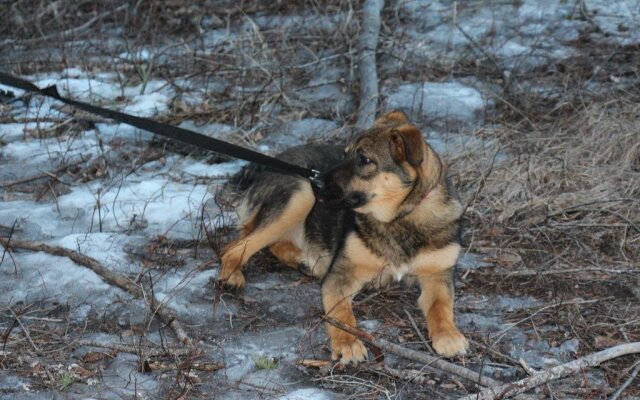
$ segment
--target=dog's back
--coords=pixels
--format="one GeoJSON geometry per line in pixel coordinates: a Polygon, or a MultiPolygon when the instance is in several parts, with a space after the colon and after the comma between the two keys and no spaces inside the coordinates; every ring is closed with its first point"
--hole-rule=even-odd
{"type": "MultiPolygon", "coordinates": [[[[285,201],[292,193],[303,178],[294,174],[289,175],[270,170],[260,165],[250,164],[231,177],[216,196],[225,204],[236,208],[241,206],[241,201],[249,199],[248,208],[253,209],[266,201],[271,201],[275,203],[285,201]]],[[[292,147],[277,155],[278,159],[295,165],[320,171],[327,171],[341,161],[343,154],[343,147],[335,145],[308,144],[292,147]]]]}

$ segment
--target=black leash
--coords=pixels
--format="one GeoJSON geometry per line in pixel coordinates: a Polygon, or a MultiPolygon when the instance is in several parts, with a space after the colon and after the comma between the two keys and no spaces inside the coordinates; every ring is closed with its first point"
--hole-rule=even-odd
{"type": "Polygon", "coordinates": [[[296,174],[309,179],[316,188],[322,188],[323,184],[320,171],[299,166],[220,140],[189,130],[120,112],[91,105],[87,103],[66,98],[61,96],[54,85],[41,89],[26,80],[4,73],[0,71],[0,83],[9,86],[53,98],[90,113],[102,116],[147,131],[199,147],[254,163],[289,174],[296,174]]]}

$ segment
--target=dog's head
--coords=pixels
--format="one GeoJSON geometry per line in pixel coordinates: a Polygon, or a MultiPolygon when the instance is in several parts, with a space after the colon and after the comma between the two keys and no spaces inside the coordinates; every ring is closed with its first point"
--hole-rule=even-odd
{"type": "Polygon", "coordinates": [[[328,174],[329,182],[338,187],[344,204],[358,213],[367,214],[383,222],[389,222],[409,212],[424,199],[435,186],[441,182],[443,173],[443,165],[435,152],[424,140],[420,131],[416,126],[410,123],[406,115],[399,111],[391,111],[378,118],[372,127],[356,138],[354,142],[345,148],[345,160],[328,174]]]}

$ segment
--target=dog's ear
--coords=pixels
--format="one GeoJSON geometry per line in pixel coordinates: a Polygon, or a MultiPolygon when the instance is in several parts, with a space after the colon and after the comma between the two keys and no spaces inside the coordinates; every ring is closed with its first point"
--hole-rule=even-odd
{"type": "Polygon", "coordinates": [[[381,115],[374,123],[374,127],[390,124],[396,124],[409,123],[409,120],[407,116],[404,112],[398,110],[394,110],[381,115]]]}
{"type": "Polygon", "coordinates": [[[394,129],[390,130],[390,140],[389,142],[391,158],[398,164],[406,161],[411,165],[415,167],[419,166],[424,160],[423,138],[419,129],[412,125],[406,124],[394,129]]]}

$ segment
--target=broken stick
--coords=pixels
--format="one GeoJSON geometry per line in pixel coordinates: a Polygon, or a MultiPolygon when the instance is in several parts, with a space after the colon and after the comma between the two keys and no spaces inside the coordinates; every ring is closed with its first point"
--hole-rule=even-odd
{"type": "Polygon", "coordinates": [[[380,15],[384,4],[384,0],[365,0],[362,11],[362,24],[359,37],[359,61],[358,65],[359,73],[360,95],[359,111],[358,115],[357,124],[357,129],[366,129],[372,126],[374,121],[377,108],[378,98],[378,81],[376,69],[376,51],[381,23],[381,19],[380,15]]]}
{"type": "Polygon", "coordinates": [[[14,248],[44,252],[53,255],[68,258],[77,264],[90,269],[97,274],[106,282],[128,292],[136,297],[145,299],[153,312],[159,316],[160,320],[170,327],[180,342],[184,344],[191,344],[192,341],[175,317],[175,312],[166,305],[158,301],[155,297],[145,293],[141,287],[133,283],[132,281],[114,273],[94,259],[79,252],[62,247],[22,240],[0,238],[0,244],[8,250],[14,248]]]}
{"type": "Polygon", "coordinates": [[[345,324],[331,317],[325,316],[324,319],[330,324],[353,335],[362,340],[384,351],[437,368],[443,371],[451,373],[485,387],[502,385],[502,382],[500,382],[471,370],[446,361],[423,352],[412,350],[373,336],[361,330],[345,324]]]}
{"type": "Polygon", "coordinates": [[[507,398],[521,393],[554,380],[560,379],[592,367],[595,367],[606,361],[625,355],[640,353],[640,342],[619,345],[596,353],[591,354],[568,363],[557,366],[544,371],[527,378],[511,383],[484,389],[478,393],[460,398],[459,400],[490,400],[507,398]]]}

